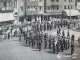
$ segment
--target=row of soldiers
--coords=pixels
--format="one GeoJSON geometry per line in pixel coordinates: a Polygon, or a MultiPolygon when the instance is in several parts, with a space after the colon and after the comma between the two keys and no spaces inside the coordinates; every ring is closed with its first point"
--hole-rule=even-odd
{"type": "MultiPolygon", "coordinates": [[[[53,53],[57,53],[57,55],[59,51],[60,51],[64,52],[62,51],[66,50],[70,48],[70,41],[65,39],[64,35],[64,31],[63,33],[63,36],[56,37],[46,34],[48,33],[43,34],[43,32],[37,31],[34,33],[33,33],[29,31],[27,32],[25,34],[25,31],[23,35],[24,37],[25,42],[26,40],[26,45],[33,47],[37,47],[35,48],[39,49],[40,52],[42,48],[47,49],[47,48],[51,50],[52,50],[53,53]]],[[[57,33],[60,33],[60,29],[58,30],[59,32],[57,33]]],[[[20,38],[21,40],[21,37],[20,38]]],[[[73,39],[72,38],[72,40],[73,40],[73,39]]],[[[73,51],[73,48],[72,49],[73,51]]]]}
{"type": "Polygon", "coordinates": [[[55,22],[57,21],[53,22],[53,20],[51,23],[47,22],[43,22],[41,23],[37,22],[37,24],[35,24],[31,27],[33,27],[35,31],[41,31],[52,30],[54,27],[54,29],[59,28],[66,27],[70,28],[70,23],[69,23],[66,21],[62,22],[62,21],[55,22]]]}

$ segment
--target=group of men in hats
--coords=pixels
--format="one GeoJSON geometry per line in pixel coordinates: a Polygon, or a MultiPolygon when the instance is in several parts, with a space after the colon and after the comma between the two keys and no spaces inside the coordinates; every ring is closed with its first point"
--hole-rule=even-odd
{"type": "MultiPolygon", "coordinates": [[[[56,37],[49,35],[47,34],[49,33],[45,33],[44,35],[44,33],[40,31],[36,31],[30,32],[31,31],[25,32],[23,32],[24,40],[26,41],[26,45],[27,45],[34,48],[35,46],[37,50],[38,48],[40,52],[41,50],[42,49],[44,48],[45,49],[50,49],[51,51],[51,52],[59,54],[57,53],[61,51],[63,52],[65,50],[70,49],[70,44],[69,37],[70,39],[69,30],[67,34],[67,39],[65,38],[65,34],[63,30],[62,35],[63,36],[58,35],[61,33],[61,29],[60,29],[58,30],[57,31],[57,37],[56,37]],[[56,39],[57,38],[59,39],[56,39]],[[57,42],[56,43],[56,41],[57,41],[57,42]]],[[[74,48],[71,44],[71,53],[72,55],[74,51],[73,48],[74,48]]],[[[71,38],[73,39],[71,39],[73,44],[74,45],[73,41],[74,43],[74,37],[73,34],[71,38]]],[[[20,34],[20,38],[21,40],[21,36],[20,34]]],[[[22,34],[22,29],[21,32],[22,34]]]]}

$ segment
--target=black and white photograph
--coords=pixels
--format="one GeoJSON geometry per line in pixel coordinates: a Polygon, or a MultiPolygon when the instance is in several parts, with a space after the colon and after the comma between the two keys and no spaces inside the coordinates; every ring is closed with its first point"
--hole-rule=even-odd
{"type": "Polygon", "coordinates": [[[0,60],[80,60],[80,0],[0,0],[0,60]]]}

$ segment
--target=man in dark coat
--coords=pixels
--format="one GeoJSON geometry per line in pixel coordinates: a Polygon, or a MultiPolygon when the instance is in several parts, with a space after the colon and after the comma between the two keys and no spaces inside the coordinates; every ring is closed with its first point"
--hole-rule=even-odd
{"type": "Polygon", "coordinates": [[[69,41],[68,39],[68,50],[70,45],[69,41]]]}
{"type": "Polygon", "coordinates": [[[49,41],[49,49],[51,49],[51,36],[50,34],[49,41]]]}
{"type": "Polygon", "coordinates": [[[41,40],[39,40],[39,51],[41,51],[41,40]]]}
{"type": "Polygon", "coordinates": [[[55,53],[55,42],[53,37],[52,45],[53,53],[55,53]]]}
{"type": "Polygon", "coordinates": [[[59,49],[58,45],[58,41],[56,45],[57,53],[57,55],[59,51],[58,47],[59,49]]]}
{"type": "Polygon", "coordinates": [[[65,49],[65,39],[63,39],[63,49],[65,49]]]}
{"type": "Polygon", "coordinates": [[[61,49],[63,53],[63,42],[61,40],[61,49]]]}
{"type": "Polygon", "coordinates": [[[65,43],[66,45],[66,51],[67,49],[67,39],[65,43]]]}

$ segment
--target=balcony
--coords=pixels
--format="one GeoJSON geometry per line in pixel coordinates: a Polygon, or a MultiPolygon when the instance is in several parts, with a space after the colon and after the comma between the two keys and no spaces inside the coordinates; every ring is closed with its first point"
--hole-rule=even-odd
{"type": "Polygon", "coordinates": [[[38,6],[38,1],[27,1],[27,6],[38,6]]]}
{"type": "Polygon", "coordinates": [[[38,13],[37,9],[36,11],[27,11],[27,13],[25,14],[30,15],[34,15],[38,14],[38,13]]]}
{"type": "Polygon", "coordinates": [[[46,13],[49,13],[60,12],[60,10],[46,10],[46,13]]]}
{"type": "Polygon", "coordinates": [[[13,12],[14,9],[13,8],[1,7],[0,9],[0,13],[9,12],[13,12]]]}

